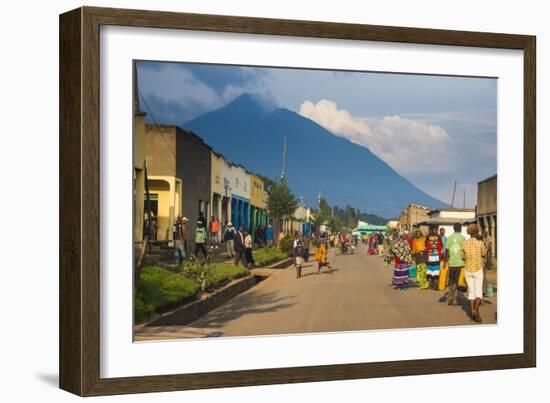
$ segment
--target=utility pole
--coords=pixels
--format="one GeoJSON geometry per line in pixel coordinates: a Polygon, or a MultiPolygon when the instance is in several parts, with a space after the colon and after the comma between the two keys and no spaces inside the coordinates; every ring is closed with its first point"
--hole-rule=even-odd
{"type": "Polygon", "coordinates": [[[288,137],[284,136],[284,143],[283,154],[282,169],[281,174],[281,178],[282,180],[285,176],[286,161],[287,145],[287,138],[288,137]]]}
{"type": "Polygon", "coordinates": [[[464,191],[463,202],[463,208],[465,208],[466,198],[466,187],[464,187],[464,191]]]}
{"type": "Polygon", "coordinates": [[[454,208],[454,204],[455,196],[457,181],[455,180],[453,192],[452,196],[452,200],[451,207],[454,208]]]}
{"type": "Polygon", "coordinates": [[[320,209],[321,197],[321,193],[319,190],[318,195],[318,206],[320,209]]]}

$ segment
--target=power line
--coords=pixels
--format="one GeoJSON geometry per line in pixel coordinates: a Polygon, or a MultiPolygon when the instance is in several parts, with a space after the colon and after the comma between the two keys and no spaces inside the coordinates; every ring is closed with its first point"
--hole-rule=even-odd
{"type": "Polygon", "coordinates": [[[149,107],[145,99],[145,98],[139,89],[140,88],[136,88],[139,96],[140,96],[146,109],[158,131],[165,143],[167,147],[172,153],[174,157],[176,157],[176,153],[171,147],[165,137],[163,132],[162,131],[160,126],[155,118],[153,113],[151,109],[149,107]]]}
{"type": "MultiPolygon", "coordinates": [[[[136,87],[138,94],[141,98],[148,113],[153,121],[153,123],[157,129],[163,140],[175,159],[177,159],[177,155],[168,142],[163,132],[162,128],[159,124],[154,115],[152,111],[149,107],[145,99],[145,98],[141,92],[138,87],[136,87]]],[[[186,168],[183,164],[179,164],[188,176],[193,176],[186,168]]]]}

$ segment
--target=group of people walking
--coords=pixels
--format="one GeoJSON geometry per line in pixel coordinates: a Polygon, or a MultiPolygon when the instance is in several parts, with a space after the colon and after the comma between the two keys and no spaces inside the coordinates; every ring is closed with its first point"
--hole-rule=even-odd
{"type": "MultiPolygon", "coordinates": [[[[196,258],[206,259],[209,254],[208,249],[216,249],[220,247],[220,238],[225,245],[227,256],[233,259],[236,265],[241,263],[250,268],[254,266],[255,264],[252,252],[254,241],[251,232],[247,231],[242,227],[236,229],[231,222],[227,222],[222,232],[220,221],[213,215],[209,223],[201,211],[199,215],[194,236],[194,248],[193,252],[196,258]]],[[[188,250],[189,233],[188,226],[189,219],[186,217],[179,216],[173,226],[174,256],[179,265],[187,258],[188,250]]],[[[273,230],[270,224],[267,226],[257,226],[254,236],[255,241],[260,247],[273,245],[273,230]]]]}
{"type": "Polygon", "coordinates": [[[416,270],[416,282],[419,289],[440,290],[440,278],[442,274],[447,275],[441,279],[446,280],[442,287],[448,289],[448,305],[454,305],[457,301],[460,291],[461,276],[463,276],[470,308],[471,319],[477,322],[482,322],[479,310],[483,298],[484,280],[484,271],[489,263],[487,259],[488,253],[486,245],[480,235],[480,227],[476,224],[469,224],[467,228],[468,239],[462,235],[462,224],[456,222],[453,226],[454,233],[447,238],[443,227],[438,231],[436,226],[431,227],[427,237],[418,229],[413,240],[404,230],[399,232],[391,247],[391,253],[394,259],[394,271],[392,283],[396,289],[403,290],[409,287],[410,269],[416,270]]]}
{"type": "Polygon", "coordinates": [[[330,273],[333,272],[329,263],[327,254],[329,245],[329,238],[326,232],[304,236],[302,233],[297,232],[295,234],[292,246],[292,255],[296,271],[296,278],[298,279],[302,277],[302,271],[304,263],[309,261],[311,245],[316,246],[315,260],[317,263],[317,269],[316,274],[320,274],[322,268],[326,267],[330,273]]]}
{"type": "Polygon", "coordinates": [[[384,240],[385,238],[381,231],[375,231],[369,235],[365,235],[363,241],[368,247],[367,253],[370,255],[382,255],[383,251],[384,240]]]}
{"type": "MultiPolygon", "coordinates": [[[[180,264],[187,258],[189,236],[188,225],[189,219],[186,217],[179,216],[173,225],[173,231],[174,253],[177,263],[180,264]]],[[[204,259],[208,256],[207,245],[209,234],[207,227],[207,221],[202,212],[200,212],[199,215],[194,236],[194,254],[197,258],[202,255],[204,259]]],[[[213,245],[215,244],[210,236],[210,241],[213,247],[218,247],[213,245]]]]}
{"type": "Polygon", "coordinates": [[[253,240],[252,234],[241,226],[237,231],[231,222],[228,222],[223,232],[223,239],[226,246],[227,255],[234,260],[235,266],[242,262],[246,266],[250,268],[254,267],[255,263],[252,251],[254,243],[257,243],[259,247],[268,246],[273,246],[273,230],[271,225],[264,227],[258,226],[255,232],[255,240],[253,240]]]}

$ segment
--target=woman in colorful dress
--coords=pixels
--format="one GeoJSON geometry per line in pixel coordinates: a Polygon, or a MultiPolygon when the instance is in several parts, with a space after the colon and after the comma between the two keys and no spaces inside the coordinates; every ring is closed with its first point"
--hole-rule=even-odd
{"type": "Polygon", "coordinates": [[[322,233],[318,240],[317,245],[317,251],[315,255],[315,258],[318,263],[318,268],[316,273],[320,275],[321,268],[325,266],[329,269],[329,272],[332,272],[329,264],[327,258],[327,244],[328,242],[326,233],[322,233]]]}
{"type": "Polygon", "coordinates": [[[395,267],[392,282],[394,289],[401,290],[406,290],[408,287],[408,273],[409,263],[412,261],[410,245],[403,232],[399,232],[398,236],[393,245],[391,251],[394,257],[395,267]]]}
{"type": "Polygon", "coordinates": [[[429,288],[433,290],[439,290],[439,284],[440,266],[443,248],[440,236],[439,236],[436,225],[430,228],[430,234],[426,240],[426,247],[427,265],[426,278],[429,284],[429,288]]]}
{"type": "Polygon", "coordinates": [[[376,255],[377,249],[377,237],[375,233],[374,233],[369,236],[368,247],[368,255],[376,255]]]}
{"type": "Polygon", "coordinates": [[[413,258],[415,262],[417,271],[416,280],[417,284],[420,289],[427,289],[429,285],[426,276],[426,240],[421,230],[417,230],[415,234],[415,238],[412,243],[413,244],[412,248],[413,258]]]}

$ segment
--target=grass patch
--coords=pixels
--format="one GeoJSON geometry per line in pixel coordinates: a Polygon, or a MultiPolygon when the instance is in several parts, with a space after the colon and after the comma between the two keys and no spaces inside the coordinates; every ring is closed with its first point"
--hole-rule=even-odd
{"type": "Polygon", "coordinates": [[[174,273],[157,266],[142,267],[142,269],[134,304],[135,318],[136,322],[140,322],[144,321],[155,311],[166,308],[181,302],[195,298],[196,294],[200,290],[200,286],[194,281],[178,273],[174,273]]]}
{"type": "Polygon", "coordinates": [[[288,258],[288,254],[275,248],[270,247],[267,247],[252,251],[255,262],[258,267],[264,267],[277,262],[284,260],[288,258]]]}
{"type": "Polygon", "coordinates": [[[163,312],[175,306],[195,299],[201,291],[210,291],[223,286],[234,279],[242,277],[249,273],[245,267],[224,263],[218,263],[202,265],[188,262],[174,271],[157,266],[143,267],[134,302],[134,312],[136,324],[146,321],[153,312],[163,312]]]}
{"type": "Polygon", "coordinates": [[[226,263],[215,263],[210,265],[206,270],[206,285],[205,289],[208,290],[214,289],[222,286],[234,279],[242,277],[249,273],[248,269],[241,266],[236,266],[232,264],[226,263]]]}

